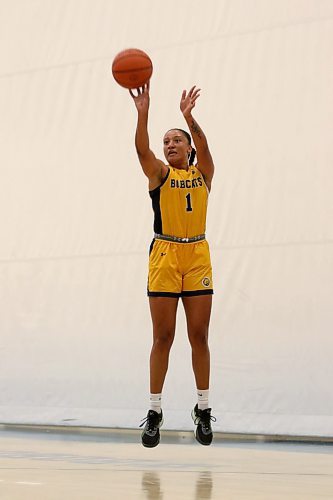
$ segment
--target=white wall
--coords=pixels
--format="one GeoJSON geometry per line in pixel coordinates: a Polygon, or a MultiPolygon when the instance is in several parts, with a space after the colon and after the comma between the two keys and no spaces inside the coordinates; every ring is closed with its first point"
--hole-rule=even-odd
{"type": "MultiPolygon", "coordinates": [[[[0,2],[0,422],[136,427],[146,413],[148,396],[148,362],[151,339],[151,325],[146,294],[147,256],[152,234],[152,214],[146,181],[138,165],[133,144],[136,114],[128,93],[113,81],[109,67],[115,54],[128,46],[147,50],[153,61],[150,128],[151,146],[162,157],[161,137],[167,128],[185,125],[178,108],[181,91],[195,83],[203,89],[195,114],[208,137],[217,168],[209,205],[208,232],[214,266],[215,292],[210,336],[212,360],[211,405],[217,418],[216,431],[333,436],[332,362],[333,288],[332,170],[333,4],[330,0],[223,0],[143,1],[79,0],[10,0],[0,2]]],[[[180,306],[177,332],[164,393],[165,428],[192,429],[190,411],[196,398],[183,312],[180,306]]]]}

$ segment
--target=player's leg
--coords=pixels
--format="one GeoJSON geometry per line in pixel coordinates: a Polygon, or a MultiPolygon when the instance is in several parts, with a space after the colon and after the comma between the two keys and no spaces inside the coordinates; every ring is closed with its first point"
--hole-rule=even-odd
{"type": "Polygon", "coordinates": [[[184,307],[187,321],[188,336],[192,351],[192,364],[195,377],[196,383],[198,389],[209,390],[210,367],[210,354],[208,342],[208,334],[212,303],[212,295],[198,295],[196,296],[192,296],[182,297],[184,307]]]}
{"type": "Polygon", "coordinates": [[[149,297],[150,310],[153,326],[153,343],[150,356],[150,392],[153,394],[161,393],[168,367],[169,357],[170,350],[174,339],[176,323],[176,315],[179,298],[169,297],[149,297]]]}
{"type": "Polygon", "coordinates": [[[153,343],[150,355],[150,408],[144,422],[145,426],[142,435],[142,444],[146,447],[154,447],[158,445],[160,440],[160,434],[159,429],[162,425],[163,421],[163,414],[161,404],[162,391],[168,367],[169,357],[170,350],[174,339],[176,322],[176,315],[179,297],[166,297],[150,296],[149,299],[151,315],[153,326],[153,343]]]}
{"type": "Polygon", "coordinates": [[[198,402],[193,410],[192,415],[194,422],[197,426],[196,431],[196,438],[202,445],[210,445],[212,441],[213,437],[211,426],[211,420],[215,420],[211,415],[211,408],[209,408],[209,400],[210,360],[210,354],[208,340],[209,325],[212,305],[212,295],[197,295],[195,296],[187,296],[182,298],[187,320],[188,335],[192,351],[192,363],[196,384],[198,396],[198,402]]]}

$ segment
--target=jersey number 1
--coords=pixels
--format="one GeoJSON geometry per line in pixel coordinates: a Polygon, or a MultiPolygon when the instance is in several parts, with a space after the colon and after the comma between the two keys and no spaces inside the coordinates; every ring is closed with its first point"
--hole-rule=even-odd
{"type": "Polygon", "coordinates": [[[188,193],[186,196],[187,205],[186,207],[186,211],[188,212],[192,212],[193,208],[192,210],[191,197],[191,193],[188,193]]]}

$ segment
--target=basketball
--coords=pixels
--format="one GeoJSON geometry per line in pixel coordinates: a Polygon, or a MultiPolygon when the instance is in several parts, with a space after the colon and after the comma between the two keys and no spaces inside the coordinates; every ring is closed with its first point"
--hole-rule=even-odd
{"type": "Polygon", "coordinates": [[[112,64],[112,74],[118,84],[127,89],[134,89],[142,86],[148,82],[152,75],[153,67],[150,57],[142,50],[134,48],[126,49],[116,55],[112,64]]]}

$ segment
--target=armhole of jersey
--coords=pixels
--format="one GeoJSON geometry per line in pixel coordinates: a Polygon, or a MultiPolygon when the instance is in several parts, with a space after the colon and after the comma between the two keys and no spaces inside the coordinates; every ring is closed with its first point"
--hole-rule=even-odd
{"type": "Polygon", "coordinates": [[[168,171],[165,176],[162,180],[161,184],[152,190],[149,191],[149,193],[151,196],[154,195],[155,192],[161,189],[162,186],[164,185],[168,178],[170,173],[170,167],[168,167],[168,171]]]}
{"type": "Polygon", "coordinates": [[[210,190],[207,185],[204,177],[202,173],[201,173],[203,180],[204,183],[207,191],[207,196],[209,197],[210,194],[210,190]]]}
{"type": "Polygon", "coordinates": [[[193,165],[200,174],[201,175],[205,186],[207,191],[208,197],[210,193],[210,191],[206,183],[204,175],[201,171],[197,166],[197,164],[195,165],[193,165]]]}

